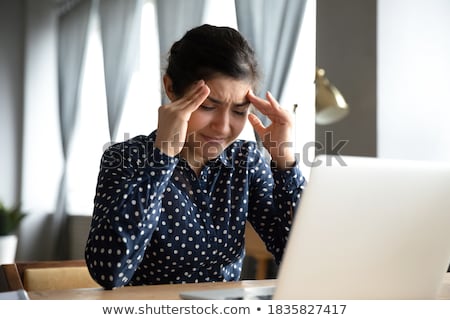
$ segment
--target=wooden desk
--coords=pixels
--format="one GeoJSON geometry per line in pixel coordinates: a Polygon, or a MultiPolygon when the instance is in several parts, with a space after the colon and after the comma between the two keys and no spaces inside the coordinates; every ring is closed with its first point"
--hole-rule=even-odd
{"type": "MultiPolygon", "coordinates": [[[[29,295],[30,299],[43,300],[180,300],[179,293],[183,291],[212,289],[240,287],[245,288],[274,285],[276,280],[270,279],[268,280],[249,280],[236,282],[183,284],[125,287],[112,290],[106,290],[99,288],[73,289],[69,290],[29,291],[29,295]]],[[[438,297],[440,299],[450,299],[450,273],[447,273],[445,277],[440,291],[438,297]]]]}
{"type": "Polygon", "coordinates": [[[220,282],[214,283],[210,282],[185,284],[160,285],[125,287],[119,288],[112,290],[105,290],[101,288],[91,288],[81,289],[42,291],[32,291],[28,292],[30,299],[35,300],[180,300],[179,293],[183,291],[223,288],[248,288],[266,286],[275,284],[275,280],[271,279],[267,280],[249,280],[234,282],[220,282]]]}

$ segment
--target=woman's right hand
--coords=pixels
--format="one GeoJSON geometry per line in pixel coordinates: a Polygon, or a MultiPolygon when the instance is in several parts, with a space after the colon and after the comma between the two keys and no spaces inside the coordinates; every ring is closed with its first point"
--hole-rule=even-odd
{"type": "Polygon", "coordinates": [[[188,123],[192,113],[203,103],[210,93],[210,89],[202,79],[192,85],[182,97],[166,105],[161,106],[158,111],[158,125],[155,146],[161,151],[167,155],[173,157],[180,153],[183,148],[186,138],[188,123]]]}

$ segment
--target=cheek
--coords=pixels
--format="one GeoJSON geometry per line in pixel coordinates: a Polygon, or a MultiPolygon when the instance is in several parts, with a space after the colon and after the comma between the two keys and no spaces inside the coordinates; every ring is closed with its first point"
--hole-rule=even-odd
{"type": "Polygon", "coordinates": [[[240,134],[244,128],[247,120],[247,114],[244,116],[234,116],[232,121],[232,125],[233,131],[234,132],[236,136],[240,134]]]}
{"type": "Polygon", "coordinates": [[[209,120],[207,116],[203,113],[198,110],[197,110],[192,113],[190,118],[188,122],[188,127],[187,131],[190,132],[196,131],[206,126],[207,125],[209,120]]]}

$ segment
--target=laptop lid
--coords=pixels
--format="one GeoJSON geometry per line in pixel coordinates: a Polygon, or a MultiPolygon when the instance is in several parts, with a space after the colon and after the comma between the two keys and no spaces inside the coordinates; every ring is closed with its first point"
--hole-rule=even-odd
{"type": "Polygon", "coordinates": [[[435,299],[450,262],[450,164],[445,163],[381,159],[368,157],[330,156],[318,156],[296,213],[286,249],[279,269],[276,287],[223,289],[182,292],[180,296],[185,299],[306,299],[435,299]]]}
{"type": "Polygon", "coordinates": [[[450,164],[446,163],[381,159],[377,158],[318,156],[296,214],[287,247],[279,270],[274,299],[435,299],[450,261],[450,164]]]}

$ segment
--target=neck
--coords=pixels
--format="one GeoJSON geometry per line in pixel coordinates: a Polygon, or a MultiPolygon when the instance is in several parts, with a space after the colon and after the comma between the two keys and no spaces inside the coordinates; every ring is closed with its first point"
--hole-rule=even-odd
{"type": "Polygon", "coordinates": [[[194,171],[197,176],[199,175],[201,170],[205,164],[207,160],[197,155],[192,151],[188,148],[184,147],[180,154],[187,162],[192,170],[194,171]]]}

